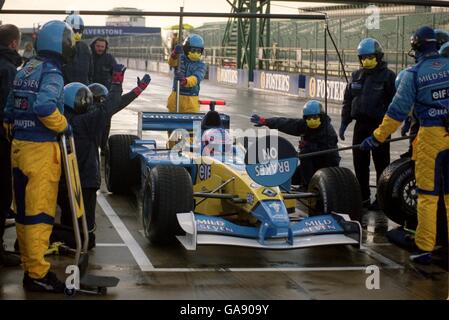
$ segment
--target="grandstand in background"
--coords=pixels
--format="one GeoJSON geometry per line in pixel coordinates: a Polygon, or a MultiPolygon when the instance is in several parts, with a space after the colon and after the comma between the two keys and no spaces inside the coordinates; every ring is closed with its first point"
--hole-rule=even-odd
{"type": "MultiPolygon", "coordinates": [[[[349,71],[357,67],[357,58],[355,54],[355,50],[359,42],[366,37],[373,37],[380,41],[386,53],[386,59],[394,69],[399,70],[413,61],[407,55],[410,37],[417,28],[424,25],[428,25],[437,28],[449,30],[449,8],[441,8],[389,5],[379,5],[380,21],[379,29],[368,29],[366,23],[369,15],[365,11],[368,6],[360,5],[335,5],[322,7],[302,8],[303,11],[327,12],[329,19],[329,28],[338,48],[343,54],[346,66],[349,71]]],[[[271,20],[271,49],[271,57],[270,69],[280,71],[297,71],[309,73],[319,72],[322,62],[324,43],[324,22],[319,21],[281,20],[271,20]],[[300,65],[309,65],[305,70],[300,65]]],[[[203,36],[208,47],[221,47],[227,22],[218,22],[216,23],[206,23],[193,31],[203,36]]],[[[341,71],[337,63],[335,52],[329,40],[328,44],[330,65],[335,67],[333,73],[341,76],[341,71]]],[[[222,58],[228,61],[230,57],[222,58]]]]}
{"type": "MultiPolygon", "coordinates": [[[[408,54],[410,47],[410,37],[418,27],[425,25],[449,31],[449,8],[443,8],[396,5],[379,5],[379,29],[371,29],[367,27],[367,22],[370,15],[366,10],[368,5],[334,5],[321,7],[303,8],[298,12],[307,11],[326,12],[328,16],[328,26],[343,61],[344,69],[339,62],[337,54],[330,41],[327,42],[328,53],[327,68],[329,76],[342,77],[349,74],[359,66],[356,50],[358,44],[363,38],[370,37],[376,38],[382,44],[385,54],[385,58],[391,69],[397,72],[414,62],[408,54]]],[[[307,75],[324,75],[324,35],[325,25],[324,21],[278,20],[271,20],[270,37],[270,46],[262,47],[257,44],[256,69],[296,73],[307,75]]],[[[161,40],[160,34],[146,35],[115,36],[110,38],[110,51],[118,57],[160,62],[167,61],[170,50],[161,40]]],[[[206,23],[192,31],[203,36],[206,45],[205,56],[205,61],[208,65],[235,69],[237,65],[236,48],[231,45],[223,46],[227,22],[217,22],[215,23],[206,23]]]]}
{"type": "MultiPolygon", "coordinates": [[[[394,35],[399,34],[399,40],[404,36],[408,46],[409,35],[418,27],[424,24],[444,29],[448,29],[449,21],[449,8],[438,8],[407,6],[379,5],[380,20],[380,30],[368,30],[365,25],[368,15],[365,11],[367,6],[357,5],[334,5],[330,6],[307,8],[303,8],[302,11],[317,12],[326,12],[329,17],[329,23],[332,33],[343,49],[353,49],[364,36],[379,36],[380,41],[387,40],[384,46],[388,49],[395,47],[392,40],[394,35]],[[401,22],[406,23],[403,29],[401,22]]],[[[323,47],[323,22],[304,21],[294,20],[287,21],[283,20],[271,20],[271,38],[273,43],[277,43],[279,47],[310,48],[314,49],[323,47]]],[[[195,29],[195,32],[201,34],[209,46],[214,47],[221,46],[225,28],[226,22],[212,22],[195,29]]],[[[400,43],[397,48],[402,48],[400,43]]]]}

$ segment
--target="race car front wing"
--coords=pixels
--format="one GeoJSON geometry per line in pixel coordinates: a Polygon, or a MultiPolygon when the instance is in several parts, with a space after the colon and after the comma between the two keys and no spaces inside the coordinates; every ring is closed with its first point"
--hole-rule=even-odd
{"type": "Polygon", "coordinates": [[[318,246],[335,245],[354,245],[360,247],[362,239],[360,223],[356,221],[351,221],[347,215],[342,215],[333,213],[304,218],[298,222],[291,222],[290,227],[286,230],[280,230],[261,241],[260,238],[261,227],[251,227],[238,225],[222,218],[202,215],[190,212],[176,214],[181,228],[187,233],[183,236],[177,236],[177,238],[187,250],[196,250],[197,245],[223,245],[249,247],[263,249],[284,250],[318,246]]]}

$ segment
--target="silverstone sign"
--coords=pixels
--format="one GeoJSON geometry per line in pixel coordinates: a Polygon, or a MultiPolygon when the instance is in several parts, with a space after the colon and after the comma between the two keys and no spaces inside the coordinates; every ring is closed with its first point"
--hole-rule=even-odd
{"type": "Polygon", "coordinates": [[[160,34],[162,28],[145,27],[115,26],[87,26],[83,32],[84,36],[89,37],[94,37],[98,36],[107,37],[131,35],[160,34]]]}
{"type": "MultiPolygon", "coordinates": [[[[324,77],[319,77],[309,76],[306,83],[307,85],[306,92],[309,98],[320,99],[324,99],[325,97],[326,89],[324,77]]],[[[329,76],[327,83],[327,95],[328,99],[333,101],[342,102],[344,98],[344,94],[347,84],[347,83],[339,78],[330,78],[329,76]]]]}

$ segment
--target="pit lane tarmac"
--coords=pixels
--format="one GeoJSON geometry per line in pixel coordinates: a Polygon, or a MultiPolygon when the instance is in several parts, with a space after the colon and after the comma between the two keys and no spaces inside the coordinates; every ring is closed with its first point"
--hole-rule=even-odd
{"type": "MultiPolygon", "coordinates": [[[[117,277],[121,280],[117,288],[111,288],[106,296],[76,295],[67,299],[258,299],[447,299],[448,275],[440,265],[418,267],[408,262],[409,253],[389,243],[385,238],[385,232],[397,226],[379,212],[366,212],[362,221],[364,242],[362,249],[349,246],[336,246],[309,248],[289,251],[260,250],[236,247],[208,246],[200,247],[195,251],[187,251],[178,243],[164,248],[150,245],[143,233],[138,202],[133,196],[127,197],[109,194],[103,185],[98,194],[97,215],[96,248],[90,252],[90,273],[117,277]],[[379,289],[368,289],[367,283],[371,274],[366,272],[369,266],[379,267],[379,289]]],[[[304,100],[275,94],[265,94],[215,85],[205,82],[202,87],[202,99],[225,99],[228,105],[221,110],[231,116],[231,128],[250,128],[249,117],[254,112],[267,116],[300,117],[304,100]]],[[[148,90],[131,105],[113,118],[111,134],[124,133],[136,134],[137,125],[137,111],[165,111],[165,103],[170,90],[171,79],[162,75],[152,74],[153,80],[148,90]]],[[[1,268],[0,273],[0,299],[61,299],[58,295],[25,293],[21,287],[23,272],[18,268],[1,268]]],[[[48,259],[61,279],[65,278],[65,267],[71,263],[70,257],[51,255],[48,259]]],[[[125,92],[135,86],[134,79],[143,72],[127,70],[125,92]]],[[[340,113],[339,105],[331,105],[329,109],[334,126],[338,128],[340,113]]],[[[399,143],[392,146],[392,162],[407,148],[406,143],[399,143]]],[[[350,152],[343,152],[341,165],[352,169],[352,157],[350,152]]],[[[11,249],[15,238],[14,228],[9,228],[6,233],[6,243],[11,249]]],[[[166,136],[162,133],[148,133],[148,137],[154,138],[162,145],[166,136]]],[[[352,140],[351,126],[347,134],[345,146],[352,140]]],[[[297,137],[286,136],[292,143],[297,144],[297,137]]],[[[372,181],[375,176],[372,168],[372,181]]]]}

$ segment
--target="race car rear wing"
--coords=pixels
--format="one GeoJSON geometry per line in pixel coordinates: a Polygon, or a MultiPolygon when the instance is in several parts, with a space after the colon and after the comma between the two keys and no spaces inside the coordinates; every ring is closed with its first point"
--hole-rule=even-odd
{"type": "MultiPolygon", "coordinates": [[[[206,113],[180,113],[158,112],[139,112],[138,117],[138,136],[142,139],[142,131],[166,131],[180,129],[189,130],[193,130],[195,121],[201,122],[206,113]]],[[[230,117],[225,114],[220,114],[222,125],[224,129],[229,129],[230,125],[230,117]]]]}

